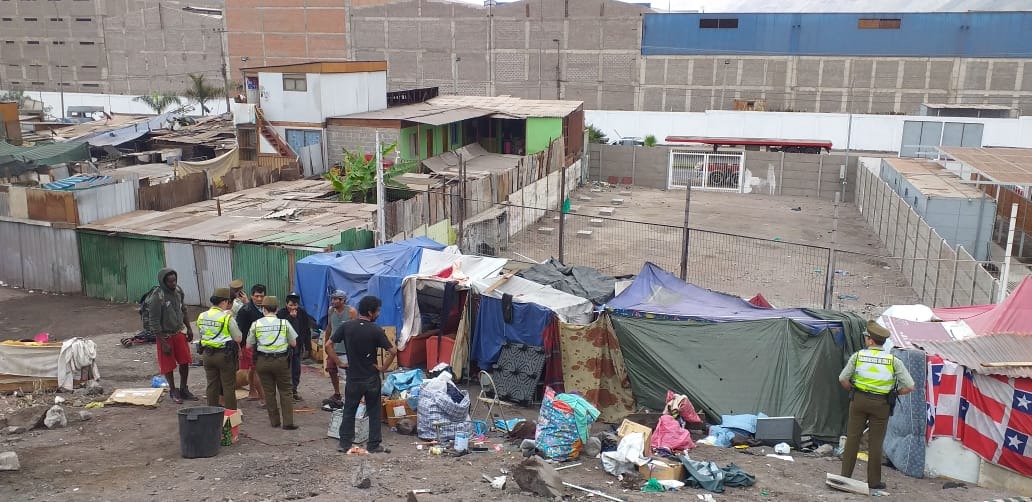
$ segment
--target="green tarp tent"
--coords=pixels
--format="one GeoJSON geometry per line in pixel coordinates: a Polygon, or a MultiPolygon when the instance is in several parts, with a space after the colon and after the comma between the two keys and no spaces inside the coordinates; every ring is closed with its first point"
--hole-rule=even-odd
{"type": "Polygon", "coordinates": [[[848,397],[837,381],[840,370],[861,335],[847,323],[845,346],[838,345],[827,328],[813,335],[801,324],[786,318],[716,323],[680,320],[663,320],[611,315],[637,404],[655,410],[662,409],[667,389],[687,395],[695,406],[705,411],[709,422],[718,421],[722,414],[764,413],[770,416],[795,416],[800,423],[803,434],[830,440],[844,434],[848,416],[848,397]]]}
{"type": "Polygon", "coordinates": [[[39,166],[46,166],[90,159],[90,154],[88,144],[84,142],[69,142],[44,144],[28,147],[15,146],[5,142],[0,142],[0,159],[8,159],[0,162],[4,169],[3,176],[15,176],[39,166]]]}

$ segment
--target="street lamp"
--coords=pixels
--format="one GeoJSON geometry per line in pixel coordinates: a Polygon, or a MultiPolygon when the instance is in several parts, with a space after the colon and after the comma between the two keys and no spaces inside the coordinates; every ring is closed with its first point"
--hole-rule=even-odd
{"type": "Polygon", "coordinates": [[[560,54],[561,46],[561,42],[558,38],[551,40],[557,44],[557,53],[556,76],[556,85],[557,93],[556,100],[561,99],[561,89],[560,70],[561,58],[560,54]]]}

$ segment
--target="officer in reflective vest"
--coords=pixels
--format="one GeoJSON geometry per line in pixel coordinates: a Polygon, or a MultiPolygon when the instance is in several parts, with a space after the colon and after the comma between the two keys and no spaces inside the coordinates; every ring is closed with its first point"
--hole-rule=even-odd
{"type": "Polygon", "coordinates": [[[242,335],[233,319],[231,310],[232,302],[229,288],[217,288],[210,298],[212,307],[198,316],[197,323],[200,333],[200,347],[207,382],[206,391],[206,398],[209,406],[219,406],[219,396],[225,392],[224,405],[226,409],[237,409],[235,393],[237,361],[233,343],[241,343],[242,335]]]}
{"type": "Polygon", "coordinates": [[[895,399],[895,394],[904,395],[913,391],[915,384],[911,375],[901,362],[882,346],[889,337],[889,332],[874,321],[869,321],[864,338],[866,348],[852,355],[839,376],[840,384],[851,393],[846,443],[842,455],[841,476],[851,477],[855,466],[861,436],[865,428],[869,428],[869,445],[867,482],[870,489],[875,490],[887,488],[881,480],[881,467],[883,456],[883,443],[890,414],[890,399],[895,399]]]}
{"type": "Polygon", "coordinates": [[[272,426],[294,431],[297,427],[293,421],[293,404],[292,385],[288,349],[296,346],[297,333],[287,321],[277,318],[276,314],[279,307],[278,299],[274,296],[265,296],[262,305],[264,316],[253,323],[247,336],[247,346],[255,349],[257,353],[255,361],[256,370],[266,397],[266,406],[272,426]]]}

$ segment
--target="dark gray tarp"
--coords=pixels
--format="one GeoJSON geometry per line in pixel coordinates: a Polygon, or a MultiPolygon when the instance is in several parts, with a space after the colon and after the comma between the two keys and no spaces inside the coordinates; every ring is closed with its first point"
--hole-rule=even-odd
{"type": "Polygon", "coordinates": [[[594,268],[582,266],[567,266],[551,257],[547,262],[526,269],[516,274],[537,283],[547,285],[559,290],[579,297],[588,299],[598,306],[607,302],[614,296],[615,278],[603,274],[594,268]]]}
{"type": "MultiPolygon", "coordinates": [[[[848,416],[848,396],[838,383],[838,376],[849,354],[844,347],[836,344],[828,329],[812,335],[805,326],[788,319],[774,319],[716,323],[635,318],[612,315],[611,319],[621,348],[637,404],[655,410],[662,410],[667,389],[687,395],[695,406],[704,410],[710,422],[717,422],[722,414],[764,413],[770,416],[795,416],[800,423],[803,434],[830,440],[844,434],[848,416]]],[[[859,337],[861,333],[850,333],[847,338],[859,337]]]]}

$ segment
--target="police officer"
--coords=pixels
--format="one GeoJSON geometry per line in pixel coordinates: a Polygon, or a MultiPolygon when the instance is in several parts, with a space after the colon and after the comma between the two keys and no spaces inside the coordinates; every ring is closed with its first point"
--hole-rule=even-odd
{"type": "Polygon", "coordinates": [[[885,485],[881,480],[881,467],[883,456],[883,443],[890,414],[890,399],[895,399],[895,394],[904,395],[914,391],[914,380],[900,360],[882,347],[890,335],[888,331],[873,321],[869,321],[865,335],[866,348],[852,355],[839,376],[840,384],[849,391],[851,398],[846,442],[842,456],[841,476],[851,477],[855,466],[861,436],[865,428],[869,428],[869,446],[867,482],[870,489],[885,489],[885,485]]]}
{"type": "Polygon", "coordinates": [[[297,427],[293,422],[293,406],[292,385],[288,354],[288,347],[296,347],[297,334],[287,320],[277,318],[278,300],[275,296],[265,296],[262,305],[264,316],[255,321],[250,328],[247,340],[247,347],[253,347],[257,352],[255,367],[266,395],[266,406],[272,426],[294,431],[297,427]]]}
{"type": "Polygon", "coordinates": [[[231,293],[228,288],[217,288],[209,299],[213,307],[199,315],[196,322],[200,332],[200,342],[203,364],[207,380],[206,397],[209,406],[219,406],[219,395],[226,389],[224,403],[226,409],[237,409],[235,391],[237,361],[233,343],[241,343],[242,335],[233,318],[231,310],[232,306],[231,293]]]}

